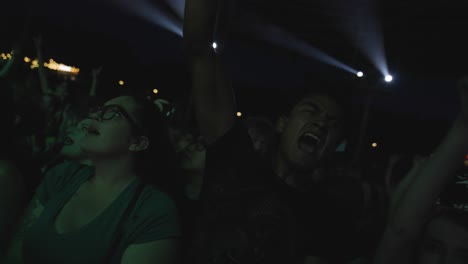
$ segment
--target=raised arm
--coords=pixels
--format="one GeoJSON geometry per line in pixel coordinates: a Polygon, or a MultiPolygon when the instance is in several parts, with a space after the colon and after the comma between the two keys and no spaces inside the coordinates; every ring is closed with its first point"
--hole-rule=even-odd
{"type": "Polygon", "coordinates": [[[102,65],[101,67],[95,68],[92,71],[92,79],[91,88],[89,92],[89,96],[91,97],[95,97],[96,96],[96,92],[98,83],[98,79],[100,74],[102,70],[102,65]]]}
{"type": "Polygon", "coordinates": [[[15,64],[17,64],[21,55],[21,50],[18,48],[14,48],[12,52],[12,55],[11,59],[6,62],[4,66],[0,69],[0,78],[6,78],[12,70],[15,64]]]}
{"type": "Polygon", "coordinates": [[[454,123],[448,134],[438,147],[433,155],[425,162],[421,166],[415,175],[407,190],[403,195],[397,206],[384,234],[383,238],[376,253],[375,260],[375,264],[394,264],[411,263],[410,255],[415,248],[417,240],[422,233],[426,222],[430,217],[434,204],[447,184],[452,178],[457,170],[463,163],[464,156],[468,148],[468,80],[464,79],[459,85],[462,104],[462,109],[461,113],[454,123]]]}
{"type": "Polygon", "coordinates": [[[221,63],[219,56],[212,47],[216,18],[218,7],[218,0],[187,0],[185,8],[184,31],[184,40],[189,58],[192,75],[192,89],[195,112],[200,131],[208,144],[211,144],[233,127],[235,120],[235,100],[230,81],[227,78],[224,68],[221,63]]]}
{"type": "Polygon", "coordinates": [[[38,36],[34,38],[34,41],[36,49],[38,62],[38,68],[40,83],[41,90],[43,94],[50,93],[52,93],[52,89],[50,87],[48,82],[47,75],[44,65],[44,61],[42,53],[42,36],[38,36]]]}

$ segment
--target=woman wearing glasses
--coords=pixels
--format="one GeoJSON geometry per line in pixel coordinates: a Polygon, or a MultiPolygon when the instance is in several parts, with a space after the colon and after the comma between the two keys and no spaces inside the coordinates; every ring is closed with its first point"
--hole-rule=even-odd
{"type": "Polygon", "coordinates": [[[94,167],[70,163],[63,164],[49,171],[40,186],[25,215],[24,220],[10,251],[10,256],[6,263],[91,263],[175,263],[180,234],[175,206],[173,202],[160,188],[173,172],[168,170],[172,160],[170,143],[158,112],[151,103],[129,96],[121,96],[108,101],[100,108],[91,112],[86,135],[81,141],[81,149],[91,161],[94,167]]]}

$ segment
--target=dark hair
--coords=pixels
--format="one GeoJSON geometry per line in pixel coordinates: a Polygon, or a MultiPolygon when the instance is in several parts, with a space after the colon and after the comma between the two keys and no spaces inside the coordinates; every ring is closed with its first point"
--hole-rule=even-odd
{"type": "Polygon", "coordinates": [[[340,79],[335,79],[327,78],[327,79],[316,77],[307,86],[296,88],[296,92],[292,94],[289,91],[287,96],[281,97],[281,101],[285,101],[279,109],[278,115],[284,115],[290,113],[299,102],[303,99],[309,96],[314,95],[323,95],[331,98],[342,108],[344,113],[348,112],[347,110],[351,108],[351,102],[352,92],[356,84],[352,83],[348,80],[340,79]]]}
{"type": "Polygon", "coordinates": [[[148,184],[154,185],[166,192],[175,193],[177,186],[176,172],[175,151],[169,139],[168,128],[162,115],[156,106],[151,102],[143,97],[137,96],[131,96],[135,101],[136,105],[135,116],[142,129],[137,136],[146,136],[149,140],[149,146],[146,150],[136,153],[135,164],[136,171],[142,181],[148,184]]]}

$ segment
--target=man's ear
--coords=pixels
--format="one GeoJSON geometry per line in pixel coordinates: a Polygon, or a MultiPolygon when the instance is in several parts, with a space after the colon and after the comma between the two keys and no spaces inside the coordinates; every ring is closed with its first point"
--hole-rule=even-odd
{"type": "Polygon", "coordinates": [[[283,115],[281,115],[277,120],[275,128],[276,132],[280,134],[283,132],[286,125],[289,119],[287,116],[283,115]]]}
{"type": "Polygon", "coordinates": [[[133,152],[137,152],[146,150],[147,149],[148,149],[150,143],[148,137],[144,136],[139,136],[138,138],[134,140],[134,142],[130,145],[129,150],[133,152]]]}

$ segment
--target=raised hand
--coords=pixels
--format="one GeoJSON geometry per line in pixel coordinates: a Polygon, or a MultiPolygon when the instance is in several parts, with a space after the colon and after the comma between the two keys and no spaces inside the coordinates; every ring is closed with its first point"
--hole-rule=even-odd
{"type": "Polygon", "coordinates": [[[92,70],[92,76],[93,78],[97,78],[101,73],[103,67],[101,66],[98,67],[93,69],[92,70]]]}
{"type": "Polygon", "coordinates": [[[38,35],[33,38],[33,39],[36,49],[40,50],[42,46],[42,36],[40,35],[38,35]]]}
{"type": "Polygon", "coordinates": [[[165,106],[170,105],[170,102],[164,99],[157,99],[153,101],[153,102],[158,108],[162,113],[163,111],[165,106]]]}

